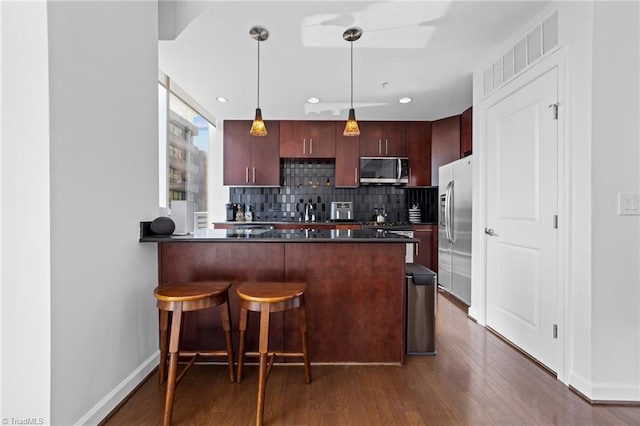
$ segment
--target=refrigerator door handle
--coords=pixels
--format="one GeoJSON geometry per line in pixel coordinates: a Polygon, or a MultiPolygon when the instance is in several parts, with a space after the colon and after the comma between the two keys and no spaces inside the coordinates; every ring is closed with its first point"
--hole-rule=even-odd
{"type": "Polygon", "coordinates": [[[452,244],[456,243],[455,242],[454,231],[455,233],[454,224],[454,219],[455,211],[454,207],[455,187],[454,180],[450,181],[449,198],[449,237],[452,244]]]}
{"type": "Polygon", "coordinates": [[[452,206],[453,188],[454,182],[450,181],[447,186],[445,193],[446,194],[445,203],[445,225],[446,237],[448,241],[452,244],[454,243],[452,224],[453,204],[452,206]]]}

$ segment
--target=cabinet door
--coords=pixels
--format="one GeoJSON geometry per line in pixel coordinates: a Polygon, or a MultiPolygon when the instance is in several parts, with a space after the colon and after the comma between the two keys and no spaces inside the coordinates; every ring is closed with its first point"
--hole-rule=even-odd
{"type": "Polygon", "coordinates": [[[382,156],[397,157],[403,157],[407,155],[406,130],[406,122],[400,121],[385,121],[383,124],[382,134],[381,153],[382,156]]]}
{"type": "Polygon", "coordinates": [[[438,175],[440,166],[451,162],[460,158],[460,115],[434,121],[432,123],[432,170],[431,185],[437,186],[439,179],[438,175]]]}
{"type": "Polygon", "coordinates": [[[347,137],[343,135],[344,126],[345,122],[338,122],[335,127],[336,153],[334,187],[359,187],[359,167],[360,145],[360,137],[347,137]]]}
{"type": "Polygon", "coordinates": [[[461,118],[461,124],[460,147],[460,156],[461,158],[472,154],[472,106],[462,113],[461,118]]]}
{"type": "Polygon", "coordinates": [[[373,121],[358,122],[361,133],[359,137],[360,141],[360,156],[367,157],[376,157],[382,155],[382,123],[373,121]]]}
{"type": "Polygon", "coordinates": [[[406,187],[425,187],[431,185],[431,123],[427,121],[422,121],[418,122],[406,122],[407,155],[409,160],[409,181],[406,187]]]}
{"type": "Polygon", "coordinates": [[[436,271],[434,268],[435,263],[433,258],[434,252],[433,248],[434,246],[434,234],[437,233],[436,225],[416,225],[414,228],[414,238],[418,239],[419,241],[414,253],[414,262],[422,265],[429,269],[436,271]]]}
{"type": "Polygon", "coordinates": [[[252,137],[251,150],[251,158],[252,162],[249,179],[251,184],[259,186],[280,186],[280,165],[279,148],[280,144],[279,121],[265,121],[268,133],[266,137],[252,137]]]}
{"type": "Polygon", "coordinates": [[[358,122],[361,132],[360,139],[361,143],[360,148],[360,156],[400,157],[407,156],[406,145],[406,123],[402,121],[388,121],[383,122],[377,121],[358,122]]]}
{"type": "Polygon", "coordinates": [[[307,133],[307,121],[302,121],[287,120],[285,121],[280,121],[280,129],[279,156],[283,158],[302,158],[306,157],[307,145],[306,135],[307,133]]]}
{"type": "Polygon", "coordinates": [[[335,158],[335,121],[302,121],[288,120],[280,122],[280,144],[279,155],[283,158],[335,158]]]}
{"type": "Polygon", "coordinates": [[[336,154],[336,121],[307,121],[307,156],[314,158],[334,158],[336,154]]]}
{"type": "Polygon", "coordinates": [[[248,120],[226,120],[223,124],[223,185],[245,185],[249,184],[249,177],[251,165],[251,136],[249,132],[252,122],[248,120]]]}

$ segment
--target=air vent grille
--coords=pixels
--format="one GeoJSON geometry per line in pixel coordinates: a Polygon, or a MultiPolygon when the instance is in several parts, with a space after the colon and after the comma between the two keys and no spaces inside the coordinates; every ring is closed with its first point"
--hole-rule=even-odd
{"type": "Polygon", "coordinates": [[[523,38],[500,57],[495,60],[484,72],[483,78],[484,82],[484,95],[486,96],[516,76],[540,58],[552,51],[559,43],[559,27],[558,11],[555,11],[534,28],[523,38]]]}

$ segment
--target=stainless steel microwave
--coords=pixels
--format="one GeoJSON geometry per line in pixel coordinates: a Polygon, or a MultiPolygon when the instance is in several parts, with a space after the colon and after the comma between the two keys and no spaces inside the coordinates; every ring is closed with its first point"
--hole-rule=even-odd
{"type": "Polygon", "coordinates": [[[404,157],[360,157],[360,184],[393,184],[398,185],[403,184],[407,184],[409,179],[409,173],[408,158],[404,157]]]}

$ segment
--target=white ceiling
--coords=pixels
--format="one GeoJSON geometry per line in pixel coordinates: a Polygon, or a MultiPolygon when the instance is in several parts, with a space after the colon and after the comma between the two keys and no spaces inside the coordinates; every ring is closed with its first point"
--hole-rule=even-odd
{"type": "Polygon", "coordinates": [[[250,27],[263,25],[271,35],[260,46],[260,103],[264,119],[286,119],[339,120],[346,119],[350,101],[350,44],[341,37],[344,31],[353,25],[362,28],[363,36],[353,44],[354,104],[358,120],[432,120],[459,114],[472,104],[472,71],[480,66],[488,66],[497,48],[512,38],[550,2],[546,1],[392,1],[382,2],[360,1],[351,2],[315,1],[254,2],[240,1],[174,1],[169,16],[161,10],[161,22],[171,22],[171,30],[179,33],[174,40],[160,40],[159,45],[159,67],[220,121],[226,119],[252,119],[257,103],[257,42],[249,36],[250,27]],[[407,96],[414,99],[410,104],[399,104],[398,99],[407,96]],[[314,105],[306,101],[312,95],[322,101],[314,105]],[[225,105],[215,100],[220,95],[230,100],[225,105]]]}

